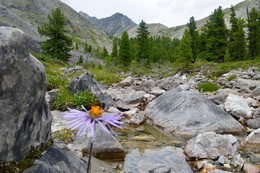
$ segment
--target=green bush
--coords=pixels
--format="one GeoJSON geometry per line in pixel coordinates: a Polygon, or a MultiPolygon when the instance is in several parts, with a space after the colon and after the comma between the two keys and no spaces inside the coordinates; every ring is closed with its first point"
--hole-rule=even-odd
{"type": "Polygon", "coordinates": [[[209,82],[206,82],[198,84],[198,90],[202,92],[213,92],[219,89],[220,87],[216,84],[209,82]]]}

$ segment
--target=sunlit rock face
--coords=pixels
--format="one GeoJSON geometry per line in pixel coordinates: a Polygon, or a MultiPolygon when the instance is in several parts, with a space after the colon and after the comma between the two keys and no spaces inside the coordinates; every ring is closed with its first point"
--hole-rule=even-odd
{"type": "Polygon", "coordinates": [[[28,154],[31,146],[36,146],[49,140],[51,136],[51,125],[52,117],[45,99],[45,94],[47,86],[47,80],[44,67],[36,58],[29,54],[28,41],[28,36],[18,29],[6,27],[0,27],[0,111],[0,162],[11,161],[18,161],[28,154]]]}
{"type": "Polygon", "coordinates": [[[200,93],[194,90],[185,90],[180,87],[165,93],[147,105],[146,111],[146,116],[152,120],[155,125],[162,128],[166,132],[174,135],[178,135],[190,137],[196,136],[198,134],[205,132],[213,131],[219,133],[223,133],[227,134],[230,133],[239,134],[244,131],[243,126],[230,115],[220,108],[215,105],[207,99],[203,97],[200,93]]]}

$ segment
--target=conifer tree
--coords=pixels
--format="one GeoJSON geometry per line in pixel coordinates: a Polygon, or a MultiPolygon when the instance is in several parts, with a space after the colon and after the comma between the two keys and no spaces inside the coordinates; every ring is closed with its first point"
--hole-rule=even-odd
{"type": "Polygon", "coordinates": [[[239,60],[241,60],[245,59],[246,55],[246,42],[244,29],[245,23],[243,19],[239,19],[238,22],[238,30],[236,34],[236,44],[237,50],[235,56],[239,60]]]}
{"type": "Polygon", "coordinates": [[[179,50],[179,57],[180,55],[179,61],[184,63],[185,64],[184,68],[187,70],[188,70],[189,64],[193,61],[192,46],[192,39],[190,33],[188,29],[186,29],[180,43],[179,50]]]}
{"type": "Polygon", "coordinates": [[[206,47],[207,43],[207,37],[205,33],[206,32],[201,32],[198,37],[197,42],[198,50],[198,54],[197,59],[199,58],[200,60],[204,60],[206,59],[207,49],[206,47]]]}
{"type": "Polygon", "coordinates": [[[114,39],[113,41],[113,45],[111,55],[112,58],[117,58],[118,54],[118,50],[117,39],[114,39]]]}
{"type": "Polygon", "coordinates": [[[42,35],[46,36],[49,38],[47,40],[42,42],[41,45],[43,53],[52,57],[55,58],[65,61],[67,61],[70,56],[69,51],[71,50],[72,44],[72,39],[67,35],[68,31],[65,29],[65,25],[66,19],[60,8],[58,8],[54,10],[48,16],[48,22],[38,27],[38,32],[42,35]]]}
{"type": "Polygon", "coordinates": [[[244,23],[242,19],[240,19],[236,18],[236,14],[233,6],[231,6],[231,10],[230,21],[231,27],[229,37],[229,43],[228,41],[229,47],[229,51],[230,59],[233,60],[242,60],[245,56],[246,49],[245,44],[246,46],[245,39],[245,35],[243,30],[244,26],[244,23]]]}
{"type": "Polygon", "coordinates": [[[195,62],[198,55],[198,42],[197,44],[198,38],[198,33],[196,23],[194,17],[192,17],[191,16],[190,21],[188,24],[189,31],[192,39],[191,46],[192,44],[192,48],[193,60],[195,62]]]}
{"type": "Polygon", "coordinates": [[[137,55],[138,57],[137,56],[138,61],[143,60],[141,61],[146,61],[146,63],[149,63],[149,34],[148,27],[144,21],[142,20],[140,24],[139,23],[139,28],[137,30],[137,38],[138,46],[137,55]]]}
{"type": "Polygon", "coordinates": [[[125,67],[129,66],[130,62],[131,62],[130,55],[130,45],[128,33],[125,30],[122,34],[121,39],[119,51],[119,63],[123,65],[125,67]]]}
{"type": "Polygon", "coordinates": [[[221,7],[218,7],[220,8],[214,10],[214,13],[209,16],[209,21],[207,21],[206,25],[206,29],[205,31],[207,39],[207,46],[206,44],[207,50],[207,55],[206,59],[210,61],[224,62],[225,52],[226,52],[227,40],[227,31],[226,26],[224,20],[224,15],[221,7]]]}
{"type": "Polygon", "coordinates": [[[259,54],[260,55],[260,20],[260,10],[256,10],[256,8],[252,8],[248,15],[248,45],[249,53],[252,58],[256,58],[259,54]]]}
{"type": "Polygon", "coordinates": [[[106,48],[104,46],[103,48],[102,57],[105,58],[108,56],[108,52],[106,48]]]}

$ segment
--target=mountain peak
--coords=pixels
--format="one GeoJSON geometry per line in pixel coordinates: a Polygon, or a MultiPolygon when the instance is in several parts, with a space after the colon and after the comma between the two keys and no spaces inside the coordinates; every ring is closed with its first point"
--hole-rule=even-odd
{"type": "Polygon", "coordinates": [[[135,23],[129,18],[125,15],[122,14],[118,12],[109,17],[98,19],[94,17],[90,17],[86,14],[82,12],[80,12],[80,14],[100,29],[106,32],[109,36],[113,36],[118,35],[125,31],[126,31],[138,24],[135,23]]]}

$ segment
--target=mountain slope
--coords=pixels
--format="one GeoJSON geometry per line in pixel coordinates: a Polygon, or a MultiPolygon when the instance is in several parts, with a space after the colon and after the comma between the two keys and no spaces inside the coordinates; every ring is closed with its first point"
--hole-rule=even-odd
{"type": "MultiPolygon", "coordinates": [[[[260,8],[260,1],[258,0],[246,0],[244,1],[239,3],[235,5],[234,3],[234,6],[237,17],[240,18],[246,19],[247,17],[247,7],[250,11],[253,7],[260,8]]],[[[186,28],[186,25],[180,25],[182,26],[178,26],[163,30],[159,31],[161,32],[156,33],[156,35],[161,36],[167,36],[173,39],[174,38],[178,38],[179,40],[182,36],[186,28]]],[[[223,10],[224,14],[224,18],[228,28],[229,26],[230,28],[229,18],[230,20],[230,12],[231,14],[230,8],[227,8],[223,10]]],[[[209,17],[209,16],[197,21],[196,22],[198,30],[200,30],[203,28],[207,21],[209,17]]],[[[189,20],[190,19],[187,19],[187,24],[189,20]]],[[[216,8],[218,8],[217,6],[216,8]]]]}
{"type": "Polygon", "coordinates": [[[116,13],[109,17],[98,19],[95,17],[91,17],[85,13],[83,12],[79,12],[79,13],[93,24],[104,31],[110,36],[121,35],[125,31],[129,30],[131,28],[136,26],[137,24],[135,23],[130,19],[126,16],[120,13],[116,13]]]}
{"type": "MultiPolygon", "coordinates": [[[[163,31],[168,29],[168,27],[162,24],[158,23],[157,24],[153,23],[155,24],[147,24],[148,30],[150,34],[150,35],[155,36],[159,35],[157,34],[163,31]]],[[[127,31],[129,35],[129,37],[136,37],[137,35],[137,29],[139,28],[139,24],[138,26],[136,26],[127,31]]]]}
{"type": "Polygon", "coordinates": [[[107,34],[100,30],[94,26],[73,9],[59,0],[0,0],[0,26],[10,26],[16,27],[22,30],[32,36],[35,40],[39,41],[43,39],[37,32],[37,27],[47,21],[47,17],[50,12],[54,9],[60,7],[64,14],[68,20],[67,27],[72,35],[82,41],[87,41],[87,43],[94,46],[105,47],[110,51],[112,43],[107,34]]]}

